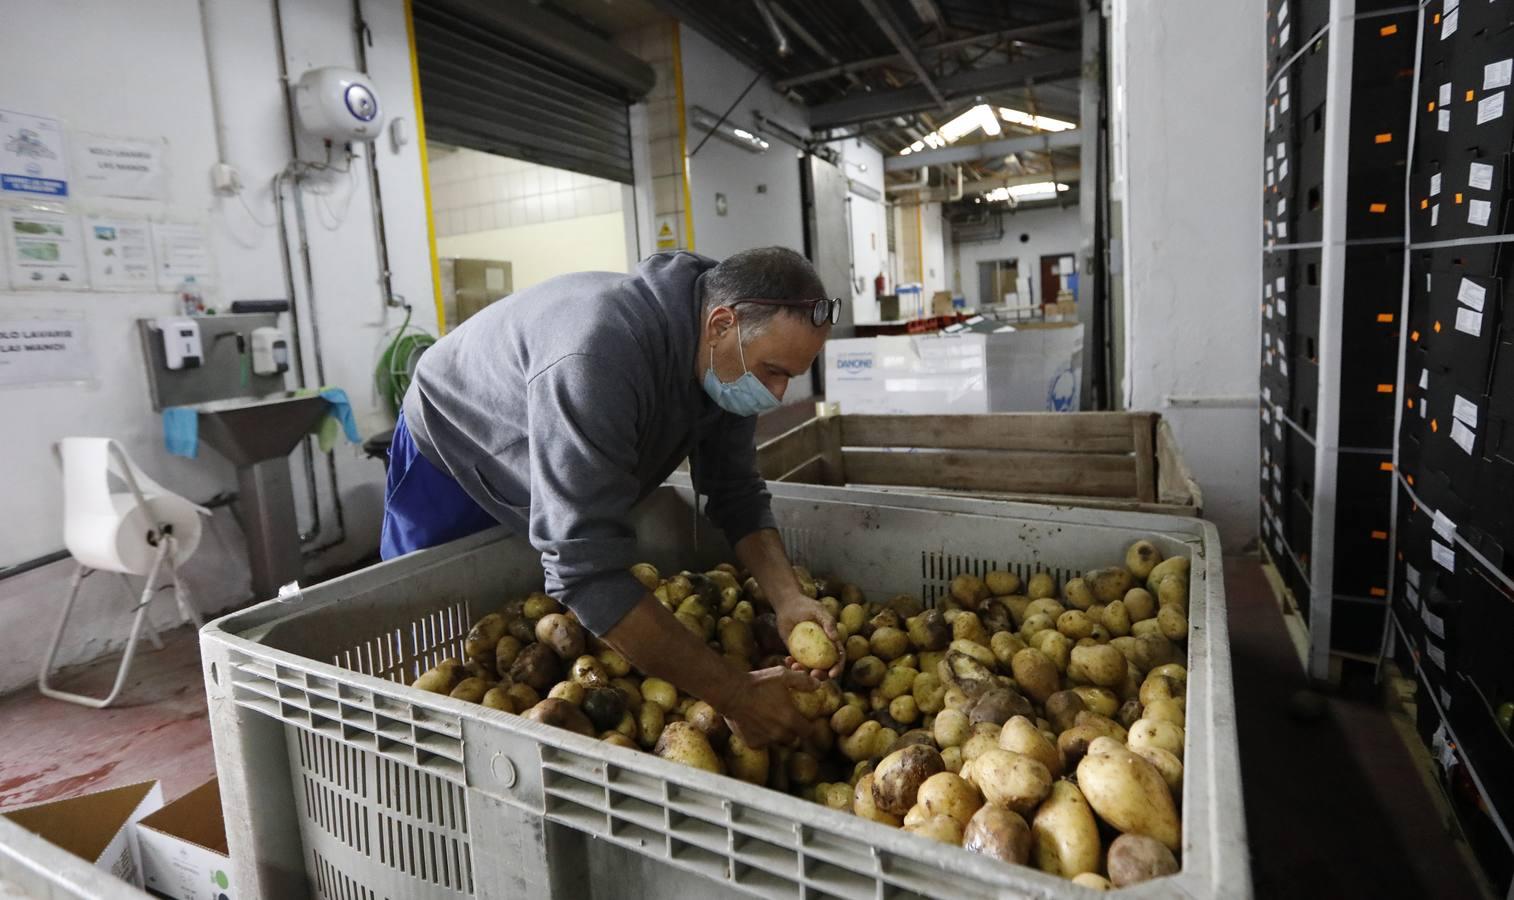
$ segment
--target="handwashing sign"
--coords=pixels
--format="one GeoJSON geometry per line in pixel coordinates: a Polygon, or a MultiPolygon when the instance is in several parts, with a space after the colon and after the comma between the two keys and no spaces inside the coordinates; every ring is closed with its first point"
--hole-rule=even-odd
{"type": "Polygon", "coordinates": [[[0,319],[0,387],[48,383],[89,381],[94,377],[94,361],[89,349],[87,325],[82,319],[39,319],[0,319]]]}
{"type": "Polygon", "coordinates": [[[57,119],[4,110],[0,110],[0,192],[60,198],[68,196],[68,165],[65,153],[63,127],[57,119]]]}

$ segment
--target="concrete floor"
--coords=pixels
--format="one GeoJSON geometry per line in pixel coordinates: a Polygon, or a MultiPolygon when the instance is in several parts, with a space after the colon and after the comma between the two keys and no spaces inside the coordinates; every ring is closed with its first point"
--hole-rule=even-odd
{"type": "MultiPolygon", "coordinates": [[[[1256,560],[1232,557],[1226,564],[1242,769],[1255,894],[1259,898],[1429,897],[1476,898],[1487,893],[1454,840],[1392,717],[1378,705],[1330,696],[1320,719],[1303,723],[1290,714],[1290,696],[1307,684],[1256,560]]],[[[164,635],[165,649],[141,653],[121,705],[102,712],[46,699],[29,690],[0,700],[4,752],[0,762],[0,810],[155,778],[162,782],[169,800],[212,777],[214,766],[195,637],[187,628],[164,635]]],[[[62,683],[74,690],[103,690],[112,673],[103,663],[74,674],[62,683]]]]}

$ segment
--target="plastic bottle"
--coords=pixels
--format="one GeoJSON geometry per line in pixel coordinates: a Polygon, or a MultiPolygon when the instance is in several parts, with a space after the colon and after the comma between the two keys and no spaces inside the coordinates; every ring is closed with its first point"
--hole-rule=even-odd
{"type": "Polygon", "coordinates": [[[179,289],[179,296],[183,314],[187,316],[199,316],[205,313],[204,297],[196,282],[195,276],[186,276],[179,289]]]}

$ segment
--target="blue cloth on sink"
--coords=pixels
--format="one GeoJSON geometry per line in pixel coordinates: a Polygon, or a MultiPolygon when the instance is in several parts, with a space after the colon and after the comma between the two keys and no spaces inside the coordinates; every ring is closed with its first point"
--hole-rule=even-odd
{"type": "Polygon", "coordinates": [[[356,424],[354,414],[347,394],[344,389],[333,387],[325,387],[320,392],[320,396],[327,401],[331,408],[328,415],[335,418],[339,423],[345,436],[350,443],[361,443],[361,437],[356,424]]]}
{"type": "Polygon", "coordinates": [[[198,414],[196,410],[186,407],[170,407],[162,410],[162,416],[165,446],[170,454],[193,459],[197,457],[198,435],[198,414]]]}

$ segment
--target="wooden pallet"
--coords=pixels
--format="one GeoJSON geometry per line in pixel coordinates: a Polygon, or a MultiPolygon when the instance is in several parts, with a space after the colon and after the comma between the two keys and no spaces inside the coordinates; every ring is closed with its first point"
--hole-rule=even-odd
{"type": "Polygon", "coordinates": [[[844,415],[821,403],[819,416],[759,446],[759,469],[769,481],[877,487],[921,493],[953,493],[1007,500],[1193,516],[1202,515],[1202,492],[1187,468],[1169,425],[1159,414],[1114,412],[957,415],[844,415]]]}

